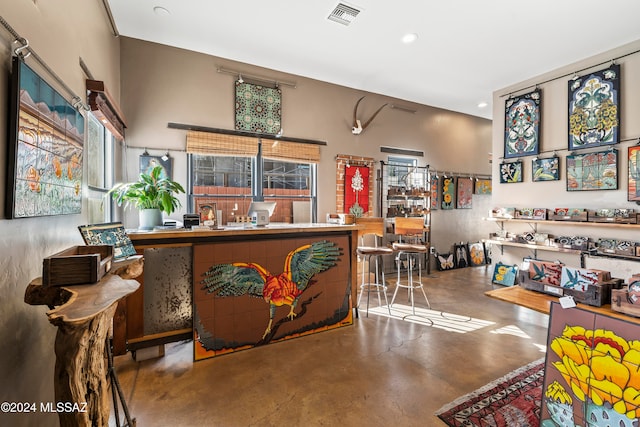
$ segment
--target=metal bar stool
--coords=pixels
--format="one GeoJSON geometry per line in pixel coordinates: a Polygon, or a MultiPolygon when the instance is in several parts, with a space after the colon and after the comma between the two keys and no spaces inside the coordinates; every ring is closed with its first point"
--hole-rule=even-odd
{"type": "Polygon", "coordinates": [[[407,288],[412,310],[412,315],[416,315],[415,309],[414,292],[415,289],[420,289],[424,295],[428,308],[431,308],[422,282],[421,265],[421,261],[422,255],[428,253],[428,247],[420,242],[421,237],[422,238],[425,228],[423,217],[395,217],[395,234],[399,236],[399,242],[393,243],[393,250],[396,251],[397,273],[396,287],[391,302],[392,306],[394,302],[399,288],[407,288]],[[403,256],[406,262],[407,278],[406,284],[401,282],[401,272],[403,256]],[[413,278],[414,266],[414,260],[417,264],[418,270],[418,280],[416,283],[413,278]]]}
{"type": "Polygon", "coordinates": [[[378,246],[378,240],[382,238],[384,234],[384,218],[374,217],[361,217],[355,219],[356,224],[364,225],[364,229],[359,230],[359,237],[360,243],[357,248],[357,253],[362,259],[363,264],[359,295],[356,307],[360,307],[360,303],[365,290],[367,291],[367,318],[369,309],[370,295],[372,289],[376,291],[378,298],[379,305],[382,306],[382,302],[380,297],[380,293],[384,294],[385,303],[391,316],[386,290],[387,290],[381,259],[383,255],[392,255],[394,251],[390,248],[378,246]],[[371,283],[371,258],[374,258],[375,264],[375,282],[371,283]],[[372,236],[373,240],[373,246],[367,246],[364,244],[366,236],[372,236]]]}

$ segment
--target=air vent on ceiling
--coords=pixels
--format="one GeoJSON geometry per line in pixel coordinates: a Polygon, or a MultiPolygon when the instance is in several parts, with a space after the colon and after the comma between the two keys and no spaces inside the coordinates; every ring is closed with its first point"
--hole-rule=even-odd
{"type": "Polygon", "coordinates": [[[350,25],[355,19],[360,12],[361,11],[357,9],[344,3],[339,3],[334,9],[328,17],[329,20],[342,24],[346,26],[350,25]]]}

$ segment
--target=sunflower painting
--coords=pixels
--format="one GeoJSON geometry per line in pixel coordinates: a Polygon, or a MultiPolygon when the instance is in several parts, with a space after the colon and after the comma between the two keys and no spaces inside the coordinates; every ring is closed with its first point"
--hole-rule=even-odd
{"type": "Polygon", "coordinates": [[[541,419],[541,426],[567,425],[560,420],[571,420],[569,425],[618,426],[636,426],[640,420],[640,401],[638,397],[640,388],[640,342],[638,334],[638,325],[625,321],[578,308],[564,309],[555,301],[551,308],[541,419]]]}
{"type": "Polygon", "coordinates": [[[442,193],[441,202],[441,209],[445,210],[449,210],[454,209],[455,205],[456,193],[455,177],[443,177],[441,187],[442,193]]]}

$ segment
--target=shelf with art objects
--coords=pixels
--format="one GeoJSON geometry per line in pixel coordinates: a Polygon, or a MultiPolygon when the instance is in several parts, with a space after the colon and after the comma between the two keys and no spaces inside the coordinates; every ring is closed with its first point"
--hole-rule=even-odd
{"type": "Polygon", "coordinates": [[[133,182],[116,184],[107,194],[113,198],[119,206],[133,207],[139,211],[139,230],[152,230],[163,225],[163,212],[169,215],[182,205],[176,195],[185,191],[182,185],[166,176],[162,166],[154,166],[149,173],[140,173],[138,180],[133,182]]]}

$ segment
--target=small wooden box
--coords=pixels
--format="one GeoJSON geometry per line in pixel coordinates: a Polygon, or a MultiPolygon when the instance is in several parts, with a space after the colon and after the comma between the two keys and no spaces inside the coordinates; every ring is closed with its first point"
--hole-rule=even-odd
{"type": "Polygon", "coordinates": [[[611,305],[611,309],[615,311],[623,313],[635,317],[640,317],[640,305],[634,304],[629,300],[628,287],[625,286],[621,289],[616,289],[612,290],[611,305]]]}
{"type": "Polygon", "coordinates": [[[43,260],[43,265],[42,286],[63,286],[68,285],[96,283],[110,270],[113,256],[113,246],[107,245],[93,245],[89,246],[74,246],[48,257],[43,260]]]}

